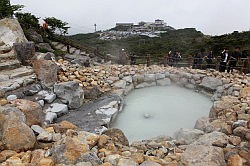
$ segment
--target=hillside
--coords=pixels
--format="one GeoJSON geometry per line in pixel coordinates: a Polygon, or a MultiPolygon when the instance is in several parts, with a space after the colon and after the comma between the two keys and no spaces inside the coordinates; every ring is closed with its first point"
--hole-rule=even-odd
{"type": "Polygon", "coordinates": [[[94,47],[98,48],[102,53],[107,54],[117,55],[120,49],[124,48],[128,51],[139,56],[144,55],[148,53],[155,56],[161,56],[165,54],[170,50],[175,51],[180,51],[184,57],[185,56],[193,55],[198,52],[201,48],[205,48],[206,51],[213,50],[215,54],[219,54],[224,47],[227,47],[232,50],[236,46],[242,47],[242,50],[250,50],[250,31],[244,32],[236,32],[219,36],[209,36],[205,35],[201,32],[193,28],[185,28],[171,31],[161,34],[161,38],[151,38],[144,36],[138,36],[130,37],[125,39],[108,41],[100,40],[98,33],[84,34],[79,34],[71,36],[69,38],[83,45],[94,47]]]}

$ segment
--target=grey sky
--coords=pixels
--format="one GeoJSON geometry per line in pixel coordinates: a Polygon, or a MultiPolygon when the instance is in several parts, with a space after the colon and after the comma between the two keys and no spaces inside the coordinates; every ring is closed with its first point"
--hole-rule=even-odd
{"type": "Polygon", "coordinates": [[[11,0],[12,4],[21,4],[25,5],[24,12],[30,12],[41,18],[53,16],[69,23],[71,27],[70,33],[80,33],[93,32],[95,22],[97,25],[97,29],[102,30],[109,29],[115,26],[115,22],[130,22],[137,23],[141,21],[151,22],[157,19],[164,19],[167,24],[177,28],[194,27],[206,34],[213,35],[229,33],[233,32],[235,30],[242,31],[246,31],[250,29],[250,0],[11,0]]]}

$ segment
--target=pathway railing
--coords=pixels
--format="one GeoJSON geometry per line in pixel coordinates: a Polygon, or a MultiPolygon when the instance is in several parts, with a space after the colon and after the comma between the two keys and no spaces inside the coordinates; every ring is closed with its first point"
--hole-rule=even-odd
{"type": "MultiPolygon", "coordinates": [[[[147,64],[147,66],[154,65],[160,65],[178,67],[189,67],[201,69],[205,69],[210,68],[214,69],[219,70],[220,65],[220,56],[216,57],[217,58],[212,59],[212,63],[207,63],[206,59],[203,59],[201,63],[195,65],[194,63],[194,59],[193,57],[181,58],[171,58],[161,57],[143,56],[136,56],[138,57],[134,57],[133,64],[131,60],[130,63],[131,65],[136,64],[147,64]]],[[[250,57],[246,58],[240,58],[237,63],[237,65],[232,69],[235,69],[241,72],[242,73],[250,73],[250,57]]],[[[228,66],[229,65],[224,66],[227,68],[228,66]]]]}

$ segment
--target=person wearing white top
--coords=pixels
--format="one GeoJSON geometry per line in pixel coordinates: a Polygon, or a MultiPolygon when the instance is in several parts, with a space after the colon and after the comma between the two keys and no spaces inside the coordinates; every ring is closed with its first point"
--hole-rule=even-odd
{"type": "Polygon", "coordinates": [[[229,58],[230,54],[229,56],[229,51],[226,47],[221,54],[221,57],[219,69],[220,72],[225,72],[229,58]]]}

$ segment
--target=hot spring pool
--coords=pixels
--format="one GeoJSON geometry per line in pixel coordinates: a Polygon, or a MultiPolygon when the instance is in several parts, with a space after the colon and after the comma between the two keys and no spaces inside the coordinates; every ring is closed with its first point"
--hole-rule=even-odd
{"type": "Polygon", "coordinates": [[[210,109],[212,105],[212,101],[207,97],[203,95],[187,89],[180,87],[176,86],[156,87],[153,87],[135,90],[125,97],[125,106],[122,112],[119,113],[116,120],[113,122],[112,127],[118,128],[122,130],[128,138],[130,142],[138,140],[149,139],[161,135],[165,135],[172,136],[174,132],[181,128],[193,128],[197,119],[203,116],[208,116],[210,109]]]}

